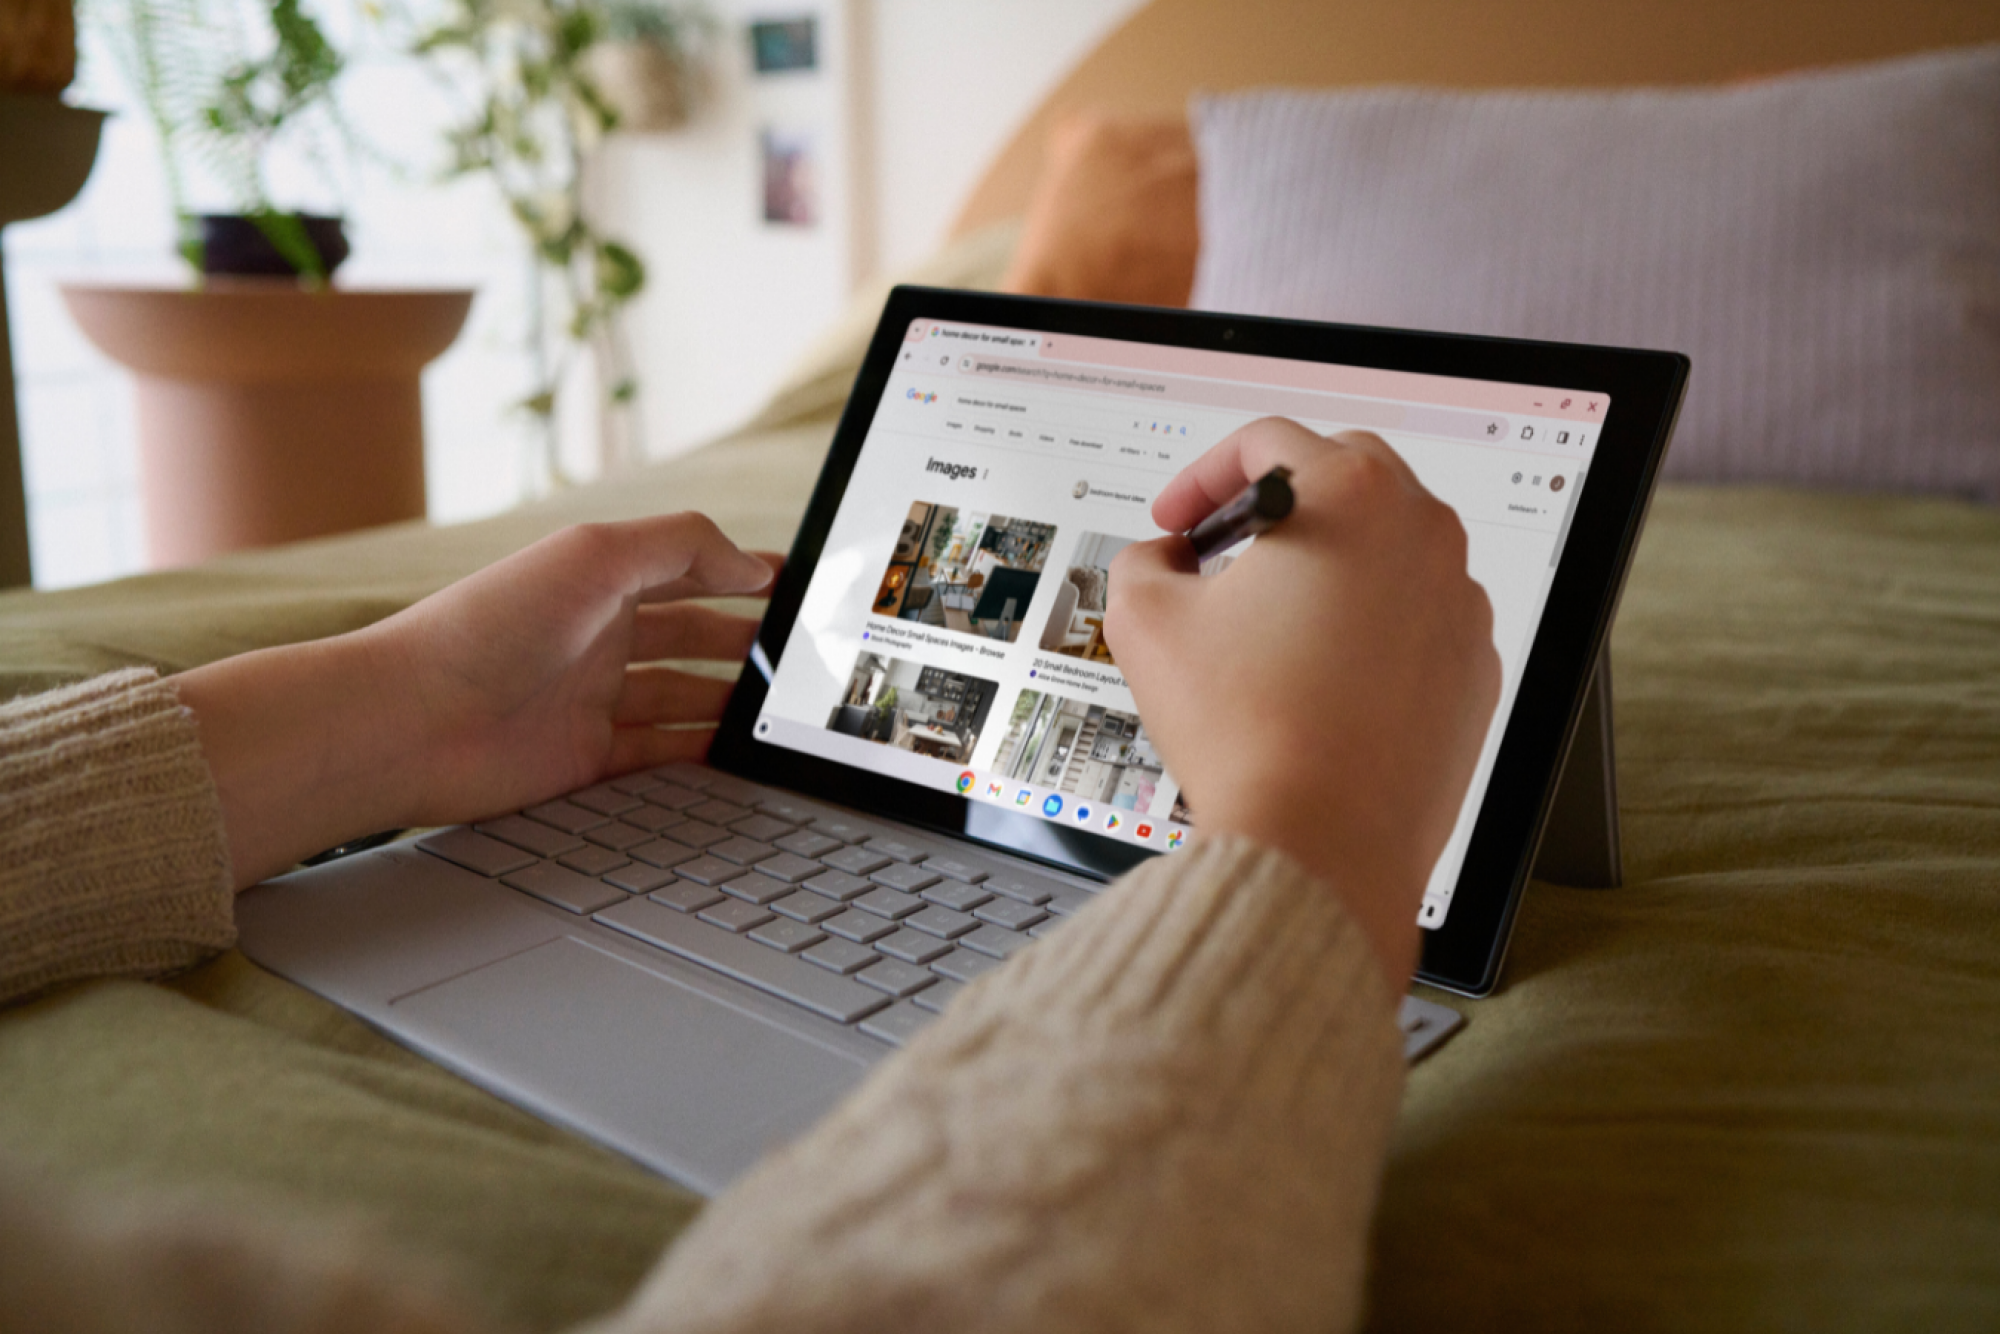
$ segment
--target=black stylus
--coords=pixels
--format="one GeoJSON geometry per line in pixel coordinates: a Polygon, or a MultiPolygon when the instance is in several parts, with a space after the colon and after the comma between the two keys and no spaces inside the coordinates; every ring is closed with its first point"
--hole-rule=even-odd
{"type": "Polygon", "coordinates": [[[1267,531],[1291,512],[1294,502],[1289,469],[1281,465],[1274,467],[1186,533],[1199,561],[1203,561],[1245,539],[1267,531]]]}

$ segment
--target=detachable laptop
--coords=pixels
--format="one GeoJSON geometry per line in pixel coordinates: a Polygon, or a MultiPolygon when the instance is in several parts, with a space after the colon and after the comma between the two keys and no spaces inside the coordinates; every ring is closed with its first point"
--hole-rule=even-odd
{"type": "MultiPolygon", "coordinates": [[[[1126,543],[1156,536],[1148,506],[1167,479],[1240,425],[1265,414],[1380,433],[1465,521],[1471,569],[1492,599],[1504,692],[1459,822],[1424,896],[1422,980],[1470,995],[1490,991],[1586,700],[1688,371],[1676,355],[900,288],[890,298],[751,656],[712,746],[710,763],[625,775],[538,806],[291,873],[244,894],[237,910],[245,953],[512,1102],[588,1135],[698,1190],[714,1191],[807,1126],[975,979],[1066,923],[1108,879],[1152,856],[1174,856],[1199,825],[1149,737],[1102,632],[1111,560],[1126,543]]],[[[1445,1008],[1411,1000],[1403,1015],[1412,1055],[1457,1021],[1445,1008]]]]}

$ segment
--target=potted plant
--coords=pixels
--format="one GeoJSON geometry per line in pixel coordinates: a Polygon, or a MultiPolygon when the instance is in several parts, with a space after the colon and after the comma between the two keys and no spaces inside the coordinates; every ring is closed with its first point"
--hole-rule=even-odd
{"type": "Polygon", "coordinates": [[[419,371],[454,340],[470,308],[470,291],[347,291],[329,285],[348,248],[339,217],[275,205],[268,187],[270,159],[282,147],[316,164],[330,187],[349,144],[332,93],[346,63],[298,0],[86,0],[85,18],[114,53],[133,97],[159,134],[181,253],[194,271],[193,287],[68,284],[63,299],[89,339],[135,374],[142,501],[149,559],[156,566],[184,564],[219,553],[424,516],[425,500],[419,371]],[[199,212],[192,201],[205,192],[224,207],[199,212]]]}
{"type": "Polygon", "coordinates": [[[631,115],[637,129],[667,128],[686,117],[700,45],[714,27],[702,12],[641,0],[449,0],[442,20],[415,36],[410,49],[432,62],[464,108],[449,137],[451,175],[487,174],[526,235],[539,268],[542,319],[533,334],[540,381],[518,405],[541,422],[547,474],[553,482],[567,481],[555,448],[558,397],[587,352],[598,392],[600,461],[607,471],[643,457],[637,380],[622,317],[647,282],[644,264],[630,246],[598,229],[585,208],[585,166],[592,149],[631,115]]]}

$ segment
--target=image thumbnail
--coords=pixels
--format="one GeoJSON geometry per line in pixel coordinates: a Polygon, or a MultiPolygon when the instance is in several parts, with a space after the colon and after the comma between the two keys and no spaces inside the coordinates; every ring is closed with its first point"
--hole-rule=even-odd
{"type": "Polygon", "coordinates": [[[871,608],[875,614],[1014,643],[1038,585],[1056,530],[1053,525],[952,507],[919,502],[912,504],[871,608]]]}
{"type": "Polygon", "coordinates": [[[1163,785],[1163,767],[1138,717],[1042,692],[1023,691],[1016,701],[995,762],[996,771],[1009,778],[1139,815],[1149,814],[1163,785]]]}
{"type": "Polygon", "coordinates": [[[1043,650],[1115,666],[1114,660],[1103,638],[1103,625],[1108,596],[1110,563],[1116,554],[1135,539],[1085,532],[1057,590],[1051,613],[1042,630],[1038,646],[1043,650]]]}
{"type": "Polygon", "coordinates": [[[827,729],[891,747],[960,764],[968,762],[1000,687],[994,682],[905,660],[865,652],[858,656],[841,701],[830,714],[827,729]]]}

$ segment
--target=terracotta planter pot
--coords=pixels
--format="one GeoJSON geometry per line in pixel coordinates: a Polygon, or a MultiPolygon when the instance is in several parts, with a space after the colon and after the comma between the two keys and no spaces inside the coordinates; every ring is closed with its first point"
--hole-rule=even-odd
{"type": "Polygon", "coordinates": [[[464,324],[473,294],[469,291],[307,291],[290,282],[211,280],[203,290],[67,285],[61,290],[69,310],[90,340],[136,376],[142,495],[148,554],[155,569],[191,563],[216,555],[425,516],[420,369],[448,347],[464,324]]]}

